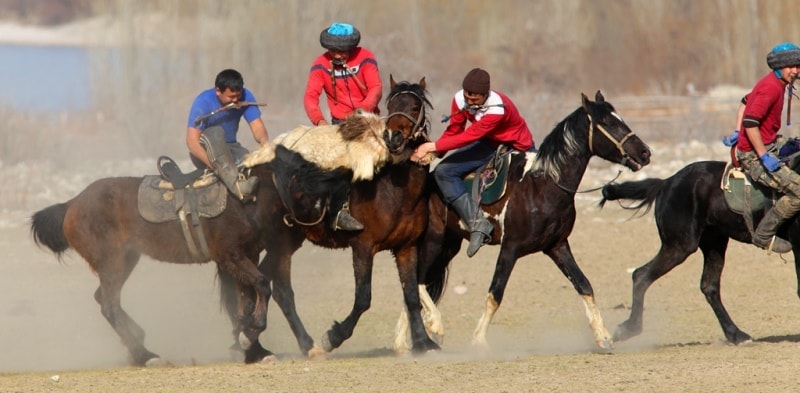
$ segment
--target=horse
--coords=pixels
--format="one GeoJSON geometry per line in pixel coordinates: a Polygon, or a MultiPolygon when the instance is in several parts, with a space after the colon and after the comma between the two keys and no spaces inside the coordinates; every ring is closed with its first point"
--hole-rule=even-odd
{"type": "MultiPolygon", "coordinates": [[[[165,363],[159,356],[144,346],[145,331],[121,307],[121,290],[143,253],[158,261],[186,264],[216,262],[221,284],[221,301],[234,326],[233,333],[238,345],[245,349],[245,363],[271,360],[275,354],[258,344],[258,336],[266,327],[266,304],[272,295],[269,281],[258,269],[259,253],[266,248],[278,251],[283,244],[276,243],[265,223],[280,219],[284,213],[274,201],[279,199],[275,188],[270,186],[274,172],[268,163],[274,152],[270,144],[259,150],[261,161],[250,168],[250,174],[260,180],[254,203],[244,203],[229,193],[220,182],[213,183],[224,206],[217,214],[204,216],[192,211],[193,225],[200,230],[192,233],[181,220],[148,221],[140,214],[139,203],[144,199],[139,191],[145,177],[113,177],[96,180],[68,202],[55,204],[36,212],[31,218],[31,231],[35,244],[49,248],[61,259],[64,253],[71,248],[84,258],[101,282],[94,295],[103,315],[127,347],[132,365],[153,366],[165,363]],[[248,294],[252,302],[241,302],[231,292],[248,294]]],[[[179,194],[180,188],[163,193],[164,199],[193,198],[186,194],[179,194]]],[[[365,119],[354,117],[345,121],[360,124],[365,119]]],[[[381,120],[380,127],[372,132],[381,132],[385,129],[381,120]]],[[[206,187],[196,189],[197,195],[206,187]]]]}
{"type": "MultiPolygon", "coordinates": [[[[516,154],[512,157],[508,171],[507,189],[500,199],[481,208],[495,226],[489,244],[501,246],[486,301],[485,309],[473,334],[473,344],[488,347],[486,336],[488,326],[501,304],[506,285],[517,260],[524,256],[541,251],[550,257],[582,298],[595,340],[601,348],[610,348],[614,346],[596,304],[592,286],[573,258],[568,239],[575,222],[576,214],[574,198],[590,159],[596,156],[636,171],[647,165],[651,156],[651,150],[616,113],[614,108],[598,90],[593,102],[583,93],[581,106],[556,125],[542,142],[537,153],[516,154]]],[[[453,210],[448,208],[437,189],[430,196],[430,214],[429,223],[420,250],[418,275],[424,284],[418,290],[430,293],[431,303],[424,306],[431,309],[433,319],[440,316],[435,305],[443,293],[450,261],[459,253],[462,241],[470,236],[468,229],[453,210]]],[[[397,329],[396,341],[404,331],[397,329]]],[[[441,321],[432,321],[439,326],[441,321]]]]}
{"type": "MultiPolygon", "coordinates": [[[[727,163],[720,161],[700,161],[689,164],[666,179],[653,178],[603,186],[601,207],[608,201],[621,200],[640,201],[627,209],[649,211],[654,205],[654,215],[661,243],[659,251],[650,261],[634,270],[632,277],[633,282],[631,311],[628,319],[617,326],[613,336],[615,341],[624,341],[642,333],[644,301],[645,292],[655,281],[682,263],[699,248],[703,255],[703,268],[700,289],[715,315],[728,342],[736,345],[752,341],[752,337],[740,329],[732,320],[721,300],[720,283],[729,239],[751,244],[752,238],[745,216],[729,209],[721,186],[727,163]]],[[[800,278],[800,259],[797,254],[800,249],[800,221],[793,219],[781,227],[778,235],[792,242],[796,270],[800,278]]],[[[763,216],[763,211],[752,212],[752,218],[756,225],[763,216]]],[[[800,282],[798,282],[798,294],[800,297],[800,282]]]]}
{"type": "MultiPolygon", "coordinates": [[[[319,355],[318,348],[308,333],[297,313],[291,279],[291,257],[306,239],[318,246],[334,249],[351,248],[355,283],[354,301],[350,314],[341,322],[335,322],[320,340],[324,353],[331,352],[351,336],[360,317],[371,305],[371,283],[374,255],[387,249],[394,255],[403,291],[404,302],[409,314],[413,340],[412,352],[421,353],[441,349],[428,335],[421,319],[417,275],[418,240],[422,237],[428,218],[428,191],[427,180],[428,168],[412,162],[408,159],[415,148],[426,141],[429,124],[426,108],[433,108],[428,99],[424,77],[417,83],[397,82],[390,76],[390,92],[386,99],[387,110],[385,138],[393,160],[368,181],[358,181],[352,184],[349,207],[352,216],[364,224],[365,230],[358,232],[334,231],[323,221],[298,217],[299,213],[284,204],[289,201],[275,199],[269,202],[273,207],[287,212],[285,218],[261,223],[265,231],[270,232],[270,244],[265,248],[266,253],[258,268],[272,283],[272,295],[286,318],[303,354],[312,357],[319,355]]],[[[293,178],[298,182],[316,183],[315,177],[306,175],[293,178]]],[[[271,162],[275,170],[286,163],[278,163],[280,156],[271,162]]],[[[236,297],[233,288],[223,286],[223,290],[236,297]]]]}

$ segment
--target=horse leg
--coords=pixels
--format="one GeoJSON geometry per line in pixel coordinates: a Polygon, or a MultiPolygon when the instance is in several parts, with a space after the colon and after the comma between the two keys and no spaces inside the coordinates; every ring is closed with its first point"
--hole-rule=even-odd
{"type": "Polygon", "coordinates": [[[701,290],[716,316],[728,341],[734,344],[739,344],[752,341],[752,337],[739,329],[730,317],[721,300],[720,291],[721,286],[720,284],[722,271],[724,267],[724,260],[728,242],[728,237],[723,235],[711,235],[707,230],[701,238],[699,246],[704,255],[704,264],[701,282],[701,290]]]}
{"type": "Polygon", "coordinates": [[[580,268],[575,260],[570,248],[568,241],[565,240],[546,252],[556,264],[561,271],[570,281],[575,289],[582,298],[585,307],[585,311],[596,342],[599,347],[603,349],[612,349],[614,346],[611,336],[604,325],[603,320],[597,305],[591,284],[580,268]]]}
{"type": "Polygon", "coordinates": [[[693,244],[683,245],[672,243],[664,243],[662,237],[662,245],[658,253],[652,260],[636,269],[632,275],[633,286],[631,312],[627,320],[618,325],[613,335],[614,342],[623,341],[640,334],[642,330],[643,319],[644,297],[647,290],[654,282],[680,264],[695,251],[697,246],[693,244]]]}
{"type": "MultiPolygon", "coordinates": [[[[259,270],[255,263],[248,258],[235,253],[230,255],[226,255],[215,259],[219,268],[233,277],[241,288],[253,288],[255,292],[255,301],[252,307],[252,313],[248,314],[242,313],[239,330],[238,343],[244,349],[245,363],[269,362],[274,360],[274,354],[262,347],[258,340],[260,335],[266,328],[267,309],[266,304],[272,295],[267,278],[259,270]]],[[[241,291],[241,299],[247,299],[247,291],[241,291]]],[[[240,303],[250,308],[246,300],[240,303]]]]}
{"type": "Polygon", "coordinates": [[[485,309],[473,333],[472,344],[481,347],[488,347],[488,342],[486,338],[486,334],[490,323],[499,307],[503,297],[504,291],[511,273],[516,263],[517,259],[516,254],[503,246],[498,258],[493,276],[486,299],[485,309]]]}
{"type": "Polygon", "coordinates": [[[270,248],[258,268],[269,278],[273,286],[273,297],[280,308],[298,342],[299,348],[304,355],[310,358],[317,358],[324,357],[325,351],[316,345],[304,326],[297,312],[294,294],[291,283],[291,257],[296,249],[285,249],[278,246],[270,248]]]}
{"type": "Polygon", "coordinates": [[[374,260],[374,256],[370,250],[357,247],[352,247],[353,253],[353,263],[355,283],[354,303],[351,312],[343,322],[334,322],[333,326],[325,333],[321,339],[321,345],[326,352],[330,352],[334,349],[339,347],[343,342],[351,336],[360,317],[365,311],[369,309],[371,302],[371,291],[372,271],[374,260]]]}
{"type": "Polygon", "coordinates": [[[121,291],[124,284],[137,264],[140,256],[139,252],[118,250],[118,252],[100,259],[89,262],[96,272],[100,281],[100,285],[94,294],[94,298],[101,307],[101,313],[120,337],[123,343],[128,349],[133,364],[137,366],[156,366],[163,363],[159,355],[149,351],[144,345],[145,332],[124,310],[121,306],[121,291]]]}
{"type": "MultiPolygon", "coordinates": [[[[462,241],[462,237],[451,234],[446,236],[443,222],[432,217],[427,228],[426,232],[419,250],[419,256],[417,262],[417,277],[419,285],[419,297],[423,308],[422,317],[428,335],[439,345],[443,345],[444,335],[444,330],[440,312],[436,305],[437,300],[441,297],[442,292],[446,283],[447,267],[460,249],[462,241]],[[432,297],[427,288],[427,284],[432,284],[434,293],[432,297]]],[[[400,316],[396,325],[393,347],[397,354],[408,352],[411,345],[407,311],[405,305],[401,310],[400,316]]]]}
{"type": "MultiPolygon", "coordinates": [[[[262,324],[266,329],[266,320],[262,322],[256,322],[252,321],[255,311],[258,296],[253,287],[243,286],[238,282],[227,272],[218,268],[218,275],[221,285],[220,291],[222,304],[233,326],[232,334],[234,338],[234,342],[229,349],[232,357],[235,361],[243,361],[248,357],[255,359],[261,359],[262,362],[274,359],[275,355],[260,344],[259,340],[252,341],[249,348],[243,348],[239,340],[240,335],[247,327],[262,324]]],[[[264,305],[268,304],[265,300],[264,305]]]]}
{"type": "Polygon", "coordinates": [[[421,314],[421,309],[420,292],[428,293],[425,288],[417,285],[417,247],[413,246],[409,246],[395,252],[395,258],[407,311],[413,345],[412,350],[416,353],[422,353],[433,350],[439,350],[440,348],[428,335],[421,314]]]}

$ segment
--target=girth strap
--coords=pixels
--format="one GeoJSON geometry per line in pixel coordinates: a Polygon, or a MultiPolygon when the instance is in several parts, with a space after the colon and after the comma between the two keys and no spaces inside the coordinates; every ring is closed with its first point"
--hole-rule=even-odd
{"type": "Polygon", "coordinates": [[[195,189],[190,187],[185,190],[185,196],[191,209],[188,211],[182,208],[178,213],[185,240],[190,252],[195,259],[205,261],[210,260],[210,255],[206,239],[200,224],[199,215],[197,209],[197,197],[195,189]],[[201,250],[198,250],[191,232],[195,232],[201,250]],[[192,227],[190,228],[187,219],[187,214],[191,215],[191,221],[192,227]]]}

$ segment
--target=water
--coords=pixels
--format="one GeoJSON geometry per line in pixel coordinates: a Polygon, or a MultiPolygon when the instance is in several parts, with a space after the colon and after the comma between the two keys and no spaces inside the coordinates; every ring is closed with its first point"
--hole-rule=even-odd
{"type": "Polygon", "coordinates": [[[89,67],[89,54],[84,47],[33,46],[0,44],[0,87],[0,107],[6,107],[16,110],[37,113],[50,113],[83,110],[91,107],[89,67]]]}

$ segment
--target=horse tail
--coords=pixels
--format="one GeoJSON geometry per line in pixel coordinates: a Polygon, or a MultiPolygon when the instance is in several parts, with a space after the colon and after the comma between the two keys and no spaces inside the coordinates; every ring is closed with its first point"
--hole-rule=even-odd
{"type": "Polygon", "coordinates": [[[45,246],[53,252],[61,259],[63,253],[70,248],[68,241],[64,233],[63,228],[64,221],[68,206],[66,203],[59,203],[48,207],[35,213],[31,218],[31,232],[34,242],[40,247],[45,246]]]}
{"type": "Polygon", "coordinates": [[[623,206],[623,208],[631,210],[639,210],[646,207],[645,212],[649,211],[655,201],[661,193],[667,183],[664,179],[652,178],[639,181],[631,181],[618,184],[609,184],[603,187],[602,192],[603,197],[599,203],[599,207],[603,207],[606,201],[611,201],[623,199],[637,201],[641,201],[631,206],[623,206]]]}
{"type": "Polygon", "coordinates": [[[449,271],[449,260],[445,260],[445,258],[436,258],[433,263],[429,266],[427,271],[425,274],[425,285],[427,291],[434,303],[438,303],[444,293],[446,287],[449,271]]]}

